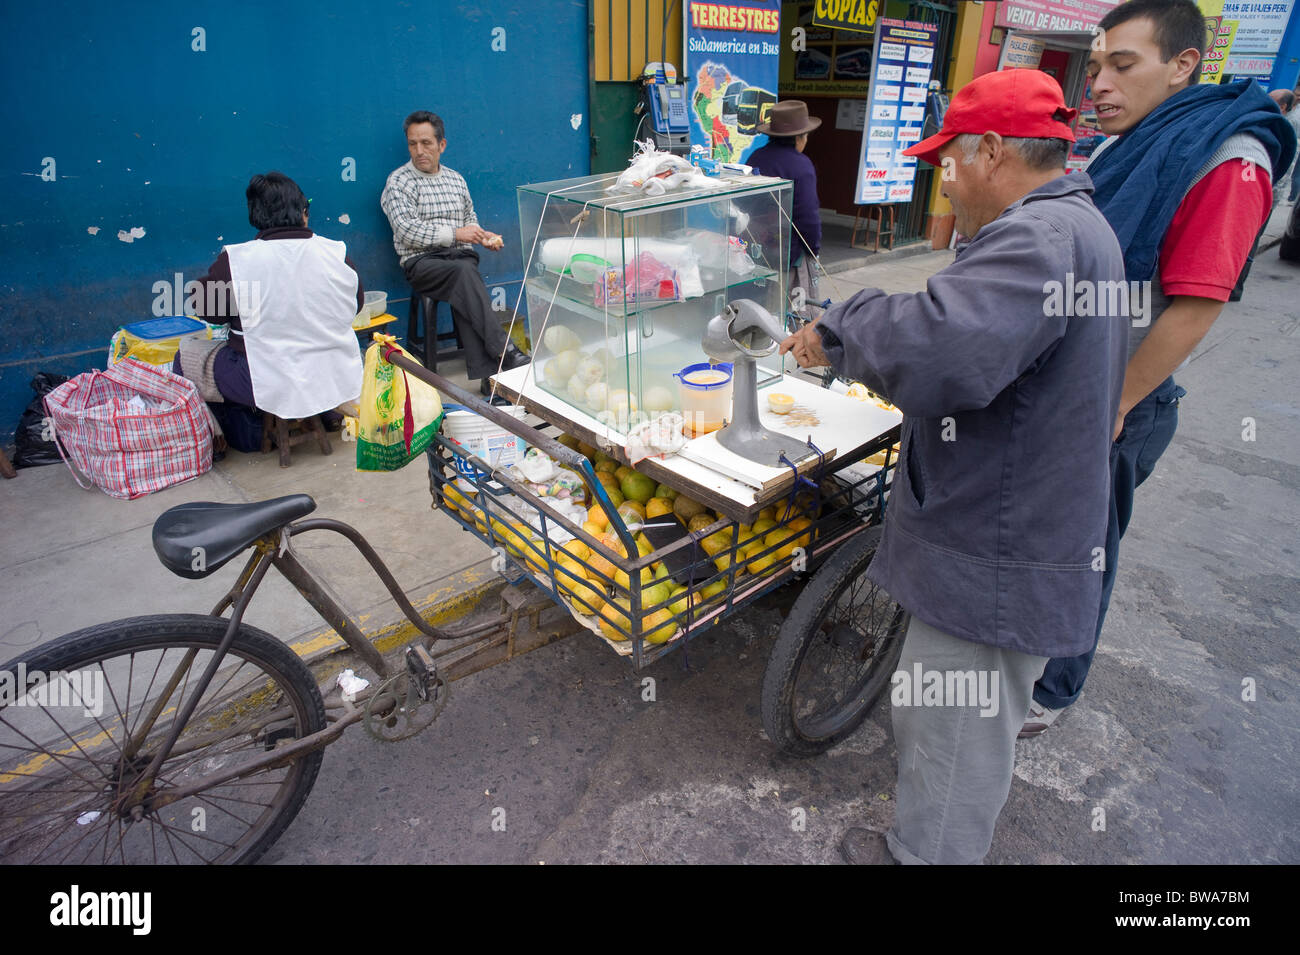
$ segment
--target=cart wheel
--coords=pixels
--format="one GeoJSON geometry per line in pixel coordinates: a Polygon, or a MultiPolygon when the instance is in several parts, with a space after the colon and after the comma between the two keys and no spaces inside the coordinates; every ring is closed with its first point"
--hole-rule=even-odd
{"type": "Polygon", "coordinates": [[[761,712],[765,733],[783,752],[806,757],[821,753],[848,737],[859,727],[889,681],[899,657],[909,617],[903,609],[864,575],[882,535],[880,526],[865,530],[840,547],[806,585],[783,624],[768,662],[762,685],[761,712]]]}

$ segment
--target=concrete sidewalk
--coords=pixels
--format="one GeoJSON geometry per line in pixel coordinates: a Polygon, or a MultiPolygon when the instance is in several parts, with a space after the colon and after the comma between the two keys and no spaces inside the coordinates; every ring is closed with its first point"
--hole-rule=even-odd
{"type": "MultiPolygon", "coordinates": [[[[333,434],[334,453],[326,457],[308,443],[294,449],[292,467],[279,469],[276,455],[227,453],[226,459],[198,479],[134,501],[114,500],[97,489],[82,491],[63,464],[20,470],[16,479],[0,482],[0,509],[7,543],[0,557],[0,660],[5,660],[70,631],[109,620],[143,614],[209,611],[237,578],[245,558],[237,558],[204,580],[190,581],[174,576],[159,563],[151,544],[152,523],[167,508],[190,501],[251,502],[296,493],[310,493],[319,505],[314,515],[338,519],[359,529],[378,550],[414,605],[433,615],[500,579],[488,567],[489,550],[440,511],[431,511],[427,469],[422,458],[393,474],[358,473],[354,467],[355,447],[333,434]]],[[[303,564],[320,578],[337,602],[369,633],[401,620],[401,613],[353,545],[334,533],[315,531],[294,540],[303,564]]],[[[261,586],[244,619],[308,654],[322,647],[329,628],[285,580],[271,572],[261,586]]]]}

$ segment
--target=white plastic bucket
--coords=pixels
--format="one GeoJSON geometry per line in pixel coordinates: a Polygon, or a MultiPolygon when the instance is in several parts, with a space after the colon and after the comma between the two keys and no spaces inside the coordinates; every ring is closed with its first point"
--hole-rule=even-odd
{"type": "MultiPolygon", "coordinates": [[[[445,415],[442,425],[442,433],[449,440],[464,448],[467,452],[498,468],[504,469],[522,460],[527,448],[524,440],[460,405],[448,404],[444,406],[445,415]]],[[[456,467],[461,473],[471,477],[477,472],[466,459],[456,457],[456,467]]],[[[501,406],[497,409],[522,420],[526,413],[522,406],[501,406]]]]}

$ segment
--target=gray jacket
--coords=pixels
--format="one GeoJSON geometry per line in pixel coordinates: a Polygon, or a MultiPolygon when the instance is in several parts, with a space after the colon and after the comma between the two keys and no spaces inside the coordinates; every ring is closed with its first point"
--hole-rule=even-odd
{"type": "Polygon", "coordinates": [[[819,324],[824,349],[835,370],[887,396],[904,412],[902,450],[892,485],[882,541],[868,575],[919,619],[956,637],[1040,656],[1073,656],[1092,648],[1098,614],[1110,492],[1109,450],[1126,366],[1128,300],[1121,249],[1109,225],[1091,202],[1092,182],[1084,173],[1059,177],[1018,200],[980,231],[950,266],[931,278],[924,293],[889,295],[871,288],[830,309],[819,324]]]}

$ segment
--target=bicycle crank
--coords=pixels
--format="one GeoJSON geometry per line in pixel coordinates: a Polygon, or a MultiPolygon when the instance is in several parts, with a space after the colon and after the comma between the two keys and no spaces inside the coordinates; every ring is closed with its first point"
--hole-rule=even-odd
{"type": "Polygon", "coordinates": [[[370,735],[384,742],[395,742],[413,737],[431,725],[445,707],[449,694],[449,685],[439,674],[428,651],[417,643],[407,647],[405,655],[406,668],[380,685],[368,701],[363,722],[370,735]]]}

